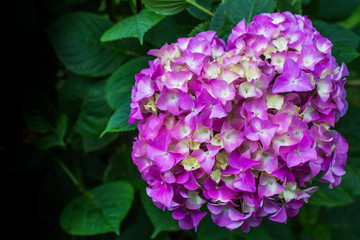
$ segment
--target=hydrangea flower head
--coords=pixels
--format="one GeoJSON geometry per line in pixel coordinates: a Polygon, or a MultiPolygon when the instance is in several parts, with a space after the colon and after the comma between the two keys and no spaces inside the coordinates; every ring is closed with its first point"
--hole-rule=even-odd
{"type": "Polygon", "coordinates": [[[172,215],[183,229],[196,229],[200,221],[208,214],[217,225],[231,229],[240,228],[245,232],[260,224],[267,215],[271,221],[284,222],[290,217],[294,216],[317,188],[311,185],[313,177],[320,175],[321,181],[329,183],[330,188],[339,184],[345,172],[348,146],[344,138],[337,132],[331,129],[347,110],[346,93],[344,89],[345,77],[349,74],[345,65],[338,66],[331,52],[332,44],[313,27],[311,21],[305,17],[285,12],[259,15],[247,25],[244,20],[238,23],[229,36],[227,43],[217,37],[214,31],[204,32],[189,38],[180,38],[177,42],[149,52],[155,59],[149,62],[149,67],[136,75],[132,93],[131,112],[129,122],[133,123],[138,120],[139,135],[134,141],[132,157],[148,186],[147,193],[158,207],[172,211],[172,215]]]}

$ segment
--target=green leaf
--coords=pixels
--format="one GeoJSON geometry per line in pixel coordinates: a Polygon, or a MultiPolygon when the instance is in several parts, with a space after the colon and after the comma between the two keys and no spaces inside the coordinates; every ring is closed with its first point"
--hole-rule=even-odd
{"type": "Polygon", "coordinates": [[[354,204],[349,205],[341,207],[331,208],[327,208],[323,214],[322,219],[323,217],[323,222],[327,224],[333,231],[334,235],[332,239],[359,239],[360,233],[360,215],[358,214],[360,210],[359,199],[358,197],[354,204]]]}
{"type": "Polygon", "coordinates": [[[318,189],[309,200],[309,204],[315,205],[332,207],[341,206],[347,205],[352,203],[355,201],[353,199],[349,194],[342,190],[341,186],[338,186],[332,189],[328,189],[328,184],[320,184],[318,189]]]}
{"type": "Polygon", "coordinates": [[[305,226],[310,226],[315,224],[318,222],[320,215],[320,211],[321,207],[308,204],[304,204],[301,209],[299,216],[300,223],[305,226]]]}
{"type": "Polygon", "coordinates": [[[32,92],[28,92],[24,97],[24,106],[22,112],[23,118],[28,128],[36,133],[44,134],[50,131],[55,129],[58,117],[58,112],[51,100],[48,96],[42,93],[32,92]]]}
{"type": "Polygon", "coordinates": [[[321,222],[320,222],[315,225],[311,226],[304,226],[303,233],[303,234],[307,236],[306,240],[307,239],[317,239],[326,240],[339,239],[337,238],[332,238],[333,235],[334,237],[333,229],[327,224],[325,224],[321,222]],[[321,238],[318,237],[321,236],[321,238]]]}
{"type": "Polygon", "coordinates": [[[318,11],[319,17],[325,20],[339,20],[343,19],[349,15],[356,10],[357,6],[359,6],[360,1],[356,0],[348,0],[344,1],[334,0],[319,0],[319,4],[318,11]]]}
{"type": "Polygon", "coordinates": [[[100,42],[100,38],[104,32],[112,26],[112,23],[106,18],[95,14],[82,12],[75,12],[71,14],[64,15],[51,25],[48,31],[50,40],[58,56],[68,69],[76,73],[82,75],[95,77],[107,75],[119,67],[128,56],[136,56],[139,55],[131,50],[129,45],[124,42],[116,41],[118,42],[104,43],[100,42]]]}
{"type": "Polygon", "coordinates": [[[117,70],[107,79],[106,92],[106,97],[107,101],[111,108],[116,109],[120,107],[126,103],[130,104],[131,90],[132,87],[135,83],[135,74],[139,72],[144,68],[149,67],[148,62],[151,59],[148,57],[143,57],[134,59],[133,59],[123,65],[117,70]]]}
{"type": "Polygon", "coordinates": [[[112,112],[111,108],[108,105],[105,96],[105,82],[100,82],[88,91],[84,98],[76,125],[77,132],[84,136],[91,137],[99,137],[105,128],[110,117],[112,112]]]}
{"type": "Polygon", "coordinates": [[[106,164],[103,160],[102,157],[97,154],[85,154],[79,153],[78,159],[79,165],[81,169],[82,176],[84,180],[87,184],[91,184],[96,181],[96,183],[101,182],[102,182],[103,178],[103,175],[106,168],[106,164]]]}
{"type": "Polygon", "coordinates": [[[103,181],[106,183],[109,182],[126,179],[129,175],[128,170],[128,164],[130,161],[127,156],[125,156],[123,151],[115,153],[111,158],[110,157],[109,163],[104,173],[103,181]]]}
{"type": "Polygon", "coordinates": [[[154,226],[154,231],[152,234],[151,238],[153,239],[160,233],[164,231],[177,231],[181,229],[179,229],[177,221],[173,219],[170,212],[168,211],[164,211],[156,207],[149,196],[145,193],[145,189],[144,185],[140,191],[142,204],[147,214],[154,226]]]}
{"type": "Polygon", "coordinates": [[[150,221],[141,205],[140,204],[138,208],[137,206],[137,214],[135,223],[131,224],[131,225],[126,227],[121,233],[121,235],[112,240],[132,240],[130,239],[139,240],[145,240],[150,239],[151,234],[153,230],[152,224],[150,221]]]}
{"type": "Polygon", "coordinates": [[[206,22],[201,23],[198,25],[193,29],[192,30],[189,34],[189,37],[193,37],[202,32],[207,31],[209,30],[210,26],[210,21],[204,21],[206,22]]]}
{"type": "Polygon", "coordinates": [[[355,49],[339,44],[334,43],[332,50],[332,54],[336,59],[339,64],[340,64],[343,62],[345,63],[349,63],[353,61],[360,56],[360,53],[355,50],[355,49]]]}
{"type": "Polygon", "coordinates": [[[222,40],[226,41],[231,32],[233,27],[235,27],[234,23],[230,21],[227,14],[225,14],[227,2],[219,5],[214,14],[214,15],[211,20],[210,25],[210,29],[216,31],[219,38],[224,39],[222,40]]]}
{"type": "Polygon", "coordinates": [[[58,92],[58,99],[59,107],[60,111],[64,113],[68,116],[69,120],[72,124],[77,120],[82,105],[85,97],[90,88],[96,87],[96,79],[88,78],[77,75],[71,72],[67,78],[64,83],[61,87],[58,92]]]}
{"type": "Polygon", "coordinates": [[[330,40],[334,45],[337,44],[354,49],[356,49],[359,43],[360,37],[360,36],[355,33],[354,32],[339,25],[333,24],[329,24],[323,21],[314,21],[313,23],[315,27],[320,33],[322,35],[330,40]]]}
{"type": "MultiPolygon", "coordinates": [[[[207,13],[194,6],[190,6],[187,10],[192,16],[200,20],[206,21],[211,19],[211,16],[207,13]]],[[[198,1],[194,1],[198,4],[209,11],[211,10],[212,0],[196,0],[198,1]]]]}
{"type": "Polygon", "coordinates": [[[358,8],[347,18],[340,23],[339,24],[344,27],[350,29],[356,27],[360,22],[360,6],[358,6],[358,8]]]}
{"type": "Polygon", "coordinates": [[[228,18],[226,14],[224,17],[224,23],[222,27],[217,32],[217,34],[219,38],[225,40],[223,41],[227,41],[228,38],[232,31],[232,30],[235,26],[235,24],[233,24],[228,18]]]}
{"type": "Polygon", "coordinates": [[[160,48],[166,43],[176,42],[178,38],[186,36],[193,29],[195,24],[197,23],[196,19],[195,19],[186,12],[183,12],[175,15],[168,16],[163,20],[161,21],[154,27],[145,35],[145,39],[152,44],[160,48]]]}
{"type": "Polygon", "coordinates": [[[95,188],[70,202],[64,209],[60,218],[60,223],[63,230],[72,235],[86,236],[87,235],[93,235],[110,232],[114,232],[119,235],[120,224],[127,214],[131,206],[134,195],[134,191],[131,185],[126,182],[111,182],[113,183],[108,183],[95,188]]]}
{"type": "Polygon", "coordinates": [[[167,15],[173,15],[181,12],[185,10],[189,5],[186,0],[143,0],[144,3],[146,7],[160,14],[167,15]]]}
{"type": "MultiPolygon", "coordinates": [[[[356,173],[356,165],[351,165],[355,159],[354,159],[350,157],[348,161],[348,163],[345,167],[346,174],[343,176],[342,180],[341,185],[346,191],[351,193],[352,196],[360,196],[360,176],[356,173]]],[[[358,170],[359,168],[359,167],[357,168],[358,170]]]]}
{"type": "Polygon", "coordinates": [[[142,180],[139,172],[136,166],[133,162],[130,153],[129,148],[126,144],[122,144],[114,155],[110,158],[109,163],[104,173],[103,180],[105,183],[114,181],[125,180],[129,181],[135,186],[141,186],[138,183],[142,184],[142,180]]]}
{"type": "Polygon", "coordinates": [[[126,103],[117,109],[111,117],[105,129],[101,134],[101,138],[105,133],[117,132],[122,132],[134,130],[137,128],[137,124],[130,124],[128,121],[130,113],[130,104],[126,103]]]}
{"type": "Polygon", "coordinates": [[[289,11],[295,14],[302,14],[302,0],[277,0],[276,3],[276,7],[279,12],[289,11]]]}
{"type": "Polygon", "coordinates": [[[109,144],[117,139],[118,135],[119,134],[105,134],[100,137],[97,136],[95,137],[82,136],[82,142],[85,153],[96,151],[101,149],[105,147],[109,144]]]}
{"type": "Polygon", "coordinates": [[[36,146],[41,149],[48,149],[57,146],[65,146],[64,138],[66,133],[67,127],[67,116],[63,114],[59,117],[56,129],[54,129],[54,133],[40,138],[36,140],[36,146]]]}
{"type": "MultiPolygon", "coordinates": [[[[292,240],[296,240],[295,236],[294,236],[296,232],[295,232],[291,229],[294,229],[293,223],[294,219],[292,218],[288,218],[286,224],[279,224],[278,222],[274,222],[270,220],[266,217],[261,224],[261,225],[270,235],[273,239],[281,239],[292,240]]],[[[251,231],[253,230],[252,228],[251,231]]]]}
{"type": "Polygon", "coordinates": [[[116,40],[124,38],[133,37],[137,37],[140,41],[141,44],[143,44],[143,37],[146,32],[154,26],[166,16],[158,14],[148,9],[143,9],[139,14],[126,18],[122,20],[113,26],[104,33],[101,38],[103,42],[116,40]]]}
{"type": "Polygon", "coordinates": [[[214,14],[214,15],[211,20],[210,25],[210,29],[215,31],[219,30],[223,27],[225,20],[224,21],[225,17],[224,19],[225,12],[225,8],[224,3],[220,3],[222,4],[219,4],[214,14]]]}
{"type": "Polygon", "coordinates": [[[271,13],[275,10],[275,5],[274,0],[230,0],[226,2],[225,7],[225,11],[226,11],[230,21],[235,24],[236,24],[244,18],[247,23],[251,22],[254,16],[261,13],[271,13]]]}

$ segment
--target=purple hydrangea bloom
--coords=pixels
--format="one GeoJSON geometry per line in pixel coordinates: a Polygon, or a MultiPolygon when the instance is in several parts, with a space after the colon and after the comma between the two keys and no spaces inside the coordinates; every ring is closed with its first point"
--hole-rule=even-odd
{"type": "Polygon", "coordinates": [[[148,185],[147,192],[157,207],[173,211],[172,215],[183,229],[195,229],[208,212],[213,221],[218,225],[232,230],[238,228],[245,232],[259,225],[264,217],[268,216],[271,221],[282,222],[298,213],[301,207],[318,188],[312,185],[314,176],[321,175],[320,181],[328,183],[330,188],[340,184],[347,158],[348,144],[339,133],[331,129],[347,110],[346,94],[344,86],[348,72],[344,63],[339,67],[331,53],[332,43],[318,32],[307,17],[285,12],[270,14],[266,13],[255,16],[253,22],[246,24],[244,20],[238,23],[229,36],[227,43],[217,37],[214,31],[203,32],[194,37],[178,39],[176,43],[166,44],[160,49],[149,50],[149,54],[157,57],[149,63],[149,68],[143,70],[135,76],[129,122],[138,124],[139,135],[133,145],[132,158],[148,185]]]}

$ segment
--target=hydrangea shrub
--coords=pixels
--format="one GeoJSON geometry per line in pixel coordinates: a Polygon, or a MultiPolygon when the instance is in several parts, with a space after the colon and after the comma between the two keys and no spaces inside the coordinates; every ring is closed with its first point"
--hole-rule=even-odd
{"type": "Polygon", "coordinates": [[[320,181],[329,183],[330,188],[340,184],[347,158],[348,146],[344,138],[337,132],[331,129],[347,110],[346,93],[344,88],[345,76],[349,75],[344,63],[339,67],[331,53],[332,43],[315,29],[308,18],[288,12],[256,15],[251,23],[239,22],[230,35],[226,43],[217,37],[214,31],[202,32],[194,37],[178,39],[176,43],[166,44],[161,48],[148,51],[157,58],[149,62],[149,67],[136,74],[132,94],[130,123],[137,123],[139,134],[133,145],[132,158],[148,185],[146,191],[158,208],[170,210],[182,229],[196,229],[202,218],[209,212],[213,221],[218,225],[232,230],[240,227],[245,232],[260,224],[267,215],[271,221],[284,222],[290,217],[297,215],[300,208],[318,188],[312,185],[313,177],[320,175],[320,181]]]}

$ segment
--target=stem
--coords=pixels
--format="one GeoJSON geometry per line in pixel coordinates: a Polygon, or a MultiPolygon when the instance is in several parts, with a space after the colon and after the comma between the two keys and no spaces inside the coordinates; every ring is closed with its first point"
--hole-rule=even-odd
{"type": "Polygon", "coordinates": [[[71,146],[68,143],[67,148],[70,156],[73,161],[76,176],[79,183],[79,188],[80,192],[84,192],[85,188],[84,187],[82,176],[82,173],[81,168],[80,168],[78,159],[73,150],[71,146]]]}
{"type": "Polygon", "coordinates": [[[78,161],[72,150],[71,146],[68,144],[66,145],[68,152],[68,153],[70,156],[70,158],[72,158],[75,169],[76,177],[70,170],[61,160],[57,161],[60,166],[78,189],[80,193],[85,194],[86,192],[86,190],[84,186],[81,174],[81,170],[79,166],[78,161]]]}
{"type": "Polygon", "coordinates": [[[186,0],[186,2],[190,4],[204,12],[210,15],[211,16],[215,15],[210,11],[202,6],[196,3],[195,0],[186,0]]]}
{"type": "Polygon", "coordinates": [[[80,185],[80,184],[76,177],[72,174],[72,173],[66,166],[63,162],[59,160],[58,163],[60,166],[72,181],[79,189],[80,185]]]}

